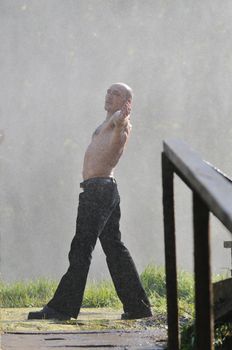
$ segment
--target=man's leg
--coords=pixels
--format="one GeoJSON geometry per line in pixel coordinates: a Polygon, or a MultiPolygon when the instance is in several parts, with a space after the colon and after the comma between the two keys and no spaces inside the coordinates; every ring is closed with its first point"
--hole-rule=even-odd
{"type": "MultiPolygon", "coordinates": [[[[78,215],[76,225],[76,233],[72,241],[69,256],[70,267],[62,278],[54,295],[45,308],[45,311],[41,310],[40,315],[35,315],[35,313],[28,318],[38,318],[35,316],[43,316],[45,312],[50,312],[48,308],[72,317],[76,318],[80,309],[82,301],[93,250],[95,246],[98,237],[103,228],[105,223],[110,215],[113,208],[113,204],[109,198],[103,199],[104,194],[88,191],[86,191],[80,194],[79,199],[78,215]]],[[[49,318],[49,315],[45,315],[44,318],[49,318]]]]}
{"type": "Polygon", "coordinates": [[[103,225],[104,219],[100,213],[105,209],[105,215],[107,215],[107,208],[102,207],[97,198],[87,192],[80,193],[77,222],[76,223],[76,234],[72,241],[69,256],[70,265],[67,272],[62,278],[53,298],[48,304],[48,306],[60,311],[67,313],[72,317],[76,318],[79,312],[82,302],[88,273],[92,257],[92,252],[96,244],[96,241],[103,225]]]}
{"type": "Polygon", "coordinates": [[[108,266],[115,288],[124,308],[124,312],[133,318],[137,318],[151,316],[150,304],[142,285],[133,260],[128,250],[121,241],[121,233],[119,229],[120,211],[119,203],[112,213],[99,238],[103,249],[106,255],[106,259],[108,266]]]}

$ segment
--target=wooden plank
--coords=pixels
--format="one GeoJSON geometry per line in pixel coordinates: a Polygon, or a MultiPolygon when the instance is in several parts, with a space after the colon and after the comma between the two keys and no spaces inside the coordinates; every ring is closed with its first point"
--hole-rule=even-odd
{"type": "Polygon", "coordinates": [[[215,321],[229,320],[232,321],[232,278],[227,278],[229,279],[222,280],[213,284],[214,304],[214,317],[215,321]]]}
{"type": "Polygon", "coordinates": [[[203,161],[199,155],[188,146],[185,142],[174,139],[171,139],[164,141],[163,145],[165,153],[176,168],[182,173],[184,178],[191,184],[191,188],[198,193],[198,194],[204,201],[207,205],[209,209],[225,226],[228,230],[232,232],[232,185],[228,180],[224,179],[222,175],[213,169],[210,165],[203,161]]]}
{"type": "Polygon", "coordinates": [[[52,348],[61,350],[72,349],[89,349],[110,350],[113,348],[117,349],[140,350],[157,350],[166,349],[166,334],[165,330],[154,329],[156,330],[130,331],[96,331],[97,332],[90,331],[70,333],[68,332],[52,333],[48,332],[29,334],[22,333],[12,334],[2,334],[2,349],[7,350],[48,350],[52,348]]]}

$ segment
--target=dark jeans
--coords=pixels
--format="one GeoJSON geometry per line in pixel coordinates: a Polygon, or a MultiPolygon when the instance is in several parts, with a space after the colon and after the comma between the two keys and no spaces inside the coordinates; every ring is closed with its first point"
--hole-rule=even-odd
{"type": "Polygon", "coordinates": [[[119,229],[120,213],[120,199],[116,183],[114,179],[96,178],[82,182],[85,191],[79,194],[79,201],[78,214],[76,224],[76,233],[72,241],[69,256],[70,266],[60,282],[54,296],[48,305],[56,310],[67,314],[72,317],[76,318],[79,312],[82,301],[93,250],[98,237],[99,238],[106,257],[107,264],[118,296],[123,304],[124,312],[141,312],[148,307],[150,307],[149,301],[141,284],[136,268],[128,250],[121,241],[121,233],[119,229]]]}

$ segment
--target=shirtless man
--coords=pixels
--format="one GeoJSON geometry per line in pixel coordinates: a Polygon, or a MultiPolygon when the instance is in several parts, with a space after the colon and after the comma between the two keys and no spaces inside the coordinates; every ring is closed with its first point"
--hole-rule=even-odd
{"type": "Polygon", "coordinates": [[[91,142],[86,151],[83,166],[83,182],[79,185],[83,190],[79,196],[78,214],[76,224],[76,233],[72,241],[69,256],[69,268],[61,280],[53,297],[41,311],[29,313],[28,319],[52,319],[67,320],[72,317],[77,318],[81,306],[88,273],[94,247],[98,237],[105,253],[107,263],[117,294],[123,305],[124,312],[121,319],[131,319],[147,317],[152,315],[149,301],[141,284],[136,268],[128,250],[121,240],[121,233],[119,229],[120,213],[120,199],[116,182],[113,176],[113,172],[123,152],[131,130],[130,116],[132,97],[132,89],[124,83],[115,83],[107,90],[105,101],[106,118],[93,134],[91,142]]]}

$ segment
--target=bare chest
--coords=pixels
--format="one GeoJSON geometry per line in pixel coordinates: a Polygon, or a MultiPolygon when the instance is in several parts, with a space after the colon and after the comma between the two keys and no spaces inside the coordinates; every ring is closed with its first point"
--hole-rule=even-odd
{"type": "Polygon", "coordinates": [[[99,125],[93,133],[92,135],[92,139],[96,139],[109,138],[113,133],[113,128],[108,125],[108,124],[103,122],[101,125],[99,125]]]}

